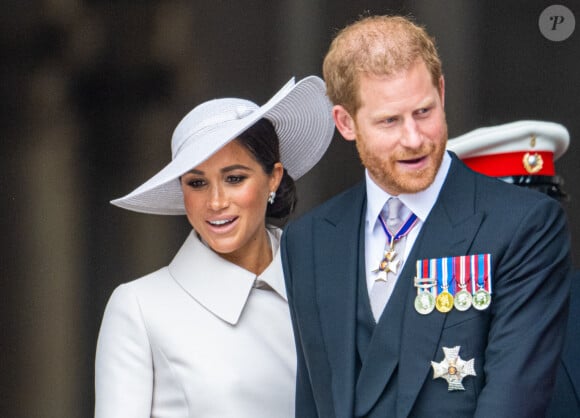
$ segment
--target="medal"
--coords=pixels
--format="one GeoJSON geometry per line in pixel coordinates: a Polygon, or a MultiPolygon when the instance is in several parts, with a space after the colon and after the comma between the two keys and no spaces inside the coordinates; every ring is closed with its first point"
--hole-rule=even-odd
{"type": "Polygon", "coordinates": [[[385,252],[384,257],[379,266],[379,272],[376,280],[387,281],[387,274],[390,272],[397,275],[398,267],[400,266],[401,260],[395,260],[397,254],[394,248],[394,240],[391,239],[391,242],[388,250],[385,252]]]}
{"type": "Polygon", "coordinates": [[[472,277],[472,289],[477,289],[473,294],[472,303],[474,308],[478,310],[485,310],[490,306],[491,300],[491,255],[489,254],[471,255],[472,277]],[[477,283],[475,283],[476,277],[477,279],[477,283]]]}
{"type": "Polygon", "coordinates": [[[454,301],[454,307],[459,311],[466,311],[471,307],[472,303],[472,294],[467,290],[466,275],[466,268],[465,262],[467,257],[463,256],[459,257],[455,257],[454,262],[454,275],[456,283],[459,288],[459,291],[456,291],[454,301]],[[459,277],[459,282],[457,282],[457,277],[459,277]]]}
{"type": "Polygon", "coordinates": [[[435,299],[437,279],[430,277],[430,265],[429,260],[417,260],[416,265],[416,271],[417,275],[414,279],[414,285],[417,289],[417,294],[414,301],[414,305],[416,310],[419,314],[426,315],[432,312],[435,307],[435,299]]]}
{"type": "Polygon", "coordinates": [[[419,314],[426,315],[432,312],[435,306],[435,298],[430,291],[421,291],[415,298],[414,306],[416,310],[419,314]]]}
{"type": "Polygon", "coordinates": [[[417,260],[416,264],[417,272],[415,280],[415,285],[417,292],[414,303],[416,311],[421,314],[428,314],[435,308],[442,313],[448,313],[454,308],[460,311],[468,311],[472,305],[476,310],[484,310],[490,306],[492,297],[491,258],[491,254],[478,254],[474,255],[417,260]]]}
{"type": "Polygon", "coordinates": [[[445,290],[437,296],[436,301],[436,307],[439,312],[446,313],[450,311],[453,308],[454,302],[453,294],[452,296],[447,290],[445,290]]]}
{"type": "Polygon", "coordinates": [[[384,256],[379,265],[376,281],[387,281],[388,272],[396,275],[401,264],[401,259],[397,259],[398,255],[394,248],[395,242],[406,236],[415,224],[417,221],[417,216],[413,213],[396,233],[392,234],[387,227],[382,215],[379,215],[380,222],[386,234],[389,245],[387,250],[384,252],[384,256]]]}
{"type": "Polygon", "coordinates": [[[474,308],[480,310],[484,310],[490,306],[491,300],[491,296],[485,289],[481,288],[481,289],[477,290],[473,297],[473,302],[472,300],[473,306],[474,308]]]}
{"type": "Polygon", "coordinates": [[[462,360],[459,356],[460,346],[456,346],[452,348],[443,347],[444,355],[444,359],[439,363],[431,361],[431,363],[433,370],[433,379],[442,378],[448,382],[448,391],[465,390],[461,380],[468,376],[477,376],[474,367],[474,359],[466,361],[462,360]]]}
{"type": "Polygon", "coordinates": [[[451,258],[444,258],[442,259],[437,259],[438,264],[440,267],[441,273],[438,277],[438,282],[440,283],[442,290],[438,295],[436,299],[436,307],[439,312],[446,313],[452,310],[454,302],[453,295],[449,291],[449,286],[452,282],[453,278],[450,267],[451,258]]]}
{"type": "Polygon", "coordinates": [[[472,295],[468,291],[463,288],[458,292],[455,294],[454,301],[454,307],[459,311],[465,311],[469,309],[471,307],[472,303],[472,295]]]}
{"type": "Polygon", "coordinates": [[[415,287],[418,289],[417,294],[414,301],[414,305],[417,312],[423,315],[431,313],[435,307],[436,299],[432,292],[435,287],[436,280],[432,278],[417,278],[417,276],[414,280],[415,287]]]}

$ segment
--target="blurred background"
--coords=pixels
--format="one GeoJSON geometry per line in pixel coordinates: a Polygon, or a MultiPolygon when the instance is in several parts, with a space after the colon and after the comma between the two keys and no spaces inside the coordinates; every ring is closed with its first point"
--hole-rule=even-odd
{"type": "MultiPolygon", "coordinates": [[[[93,406],[93,368],[96,337],[106,302],[115,286],[167,265],[190,230],[185,218],[142,215],[111,207],[108,200],[126,194],[162,168],[170,159],[170,137],[177,122],[198,103],[212,98],[228,96],[248,98],[261,104],[292,76],[320,75],[322,59],[335,31],[365,13],[376,14],[395,13],[412,14],[436,38],[443,61],[446,84],[446,108],[451,138],[478,127],[526,119],[551,120],[566,125],[572,137],[568,152],[555,164],[572,199],[566,205],[572,232],[575,265],[580,267],[580,164],[580,122],[578,102],[580,95],[580,26],[563,42],[550,41],[541,34],[537,19],[551,1],[472,1],[254,0],[187,1],[183,0],[3,0],[0,13],[1,81],[1,191],[0,222],[2,226],[0,352],[0,417],[91,417],[93,406]]],[[[354,146],[337,136],[321,163],[299,182],[299,214],[358,181],[363,174],[354,146]]],[[[560,0],[556,3],[566,6],[580,20],[580,1],[560,0]]]]}

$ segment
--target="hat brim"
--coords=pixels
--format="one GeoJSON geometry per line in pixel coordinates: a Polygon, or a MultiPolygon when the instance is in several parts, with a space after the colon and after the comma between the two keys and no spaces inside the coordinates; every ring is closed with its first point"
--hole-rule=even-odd
{"type": "Polygon", "coordinates": [[[188,171],[202,163],[224,146],[236,138],[260,119],[265,118],[271,121],[279,138],[281,161],[291,177],[296,180],[305,174],[322,158],[332,139],[334,127],[331,111],[332,106],[326,96],[324,83],[319,77],[311,76],[295,83],[293,78],[263,105],[242,118],[230,121],[220,126],[220,129],[210,130],[192,145],[183,147],[167,166],[128,195],[111,201],[111,203],[122,208],[143,213],[166,215],[184,215],[185,211],[179,177],[188,171]]]}

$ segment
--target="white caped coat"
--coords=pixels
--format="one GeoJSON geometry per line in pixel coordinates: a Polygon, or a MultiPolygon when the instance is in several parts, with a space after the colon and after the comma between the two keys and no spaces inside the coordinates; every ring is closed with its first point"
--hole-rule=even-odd
{"type": "Polygon", "coordinates": [[[278,246],[280,231],[276,229],[271,235],[274,257],[273,262],[259,277],[221,258],[202,243],[193,231],[168,266],[142,278],[120,286],[114,291],[106,307],[97,344],[95,379],[96,395],[95,418],[191,417],[238,418],[275,418],[294,417],[295,371],[295,349],[278,246]],[[254,286],[256,278],[266,282],[272,289],[266,290],[254,286]]]}

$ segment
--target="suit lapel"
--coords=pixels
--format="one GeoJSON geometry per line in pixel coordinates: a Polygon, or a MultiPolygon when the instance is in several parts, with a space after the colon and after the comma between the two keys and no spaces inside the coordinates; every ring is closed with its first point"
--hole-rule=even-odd
{"type": "Polygon", "coordinates": [[[324,218],[319,219],[314,225],[315,229],[313,236],[318,241],[314,243],[316,269],[315,276],[322,330],[332,373],[332,389],[337,417],[352,417],[354,397],[356,345],[356,312],[357,278],[359,274],[359,258],[364,255],[364,240],[360,242],[361,233],[364,234],[364,219],[365,189],[364,182],[344,195],[343,199],[339,199],[324,218]],[[351,237],[358,237],[354,241],[351,237]]]}
{"type": "Polygon", "coordinates": [[[403,417],[408,415],[431,368],[430,362],[436,354],[440,335],[447,315],[435,311],[427,315],[418,314],[414,308],[414,298],[417,292],[411,281],[415,274],[415,261],[419,259],[449,257],[467,254],[483,219],[483,214],[475,211],[474,204],[474,196],[475,190],[473,174],[454,158],[449,172],[438,199],[423,227],[402,273],[407,280],[407,297],[403,323],[403,331],[401,341],[397,412],[397,416],[403,417]]]}

